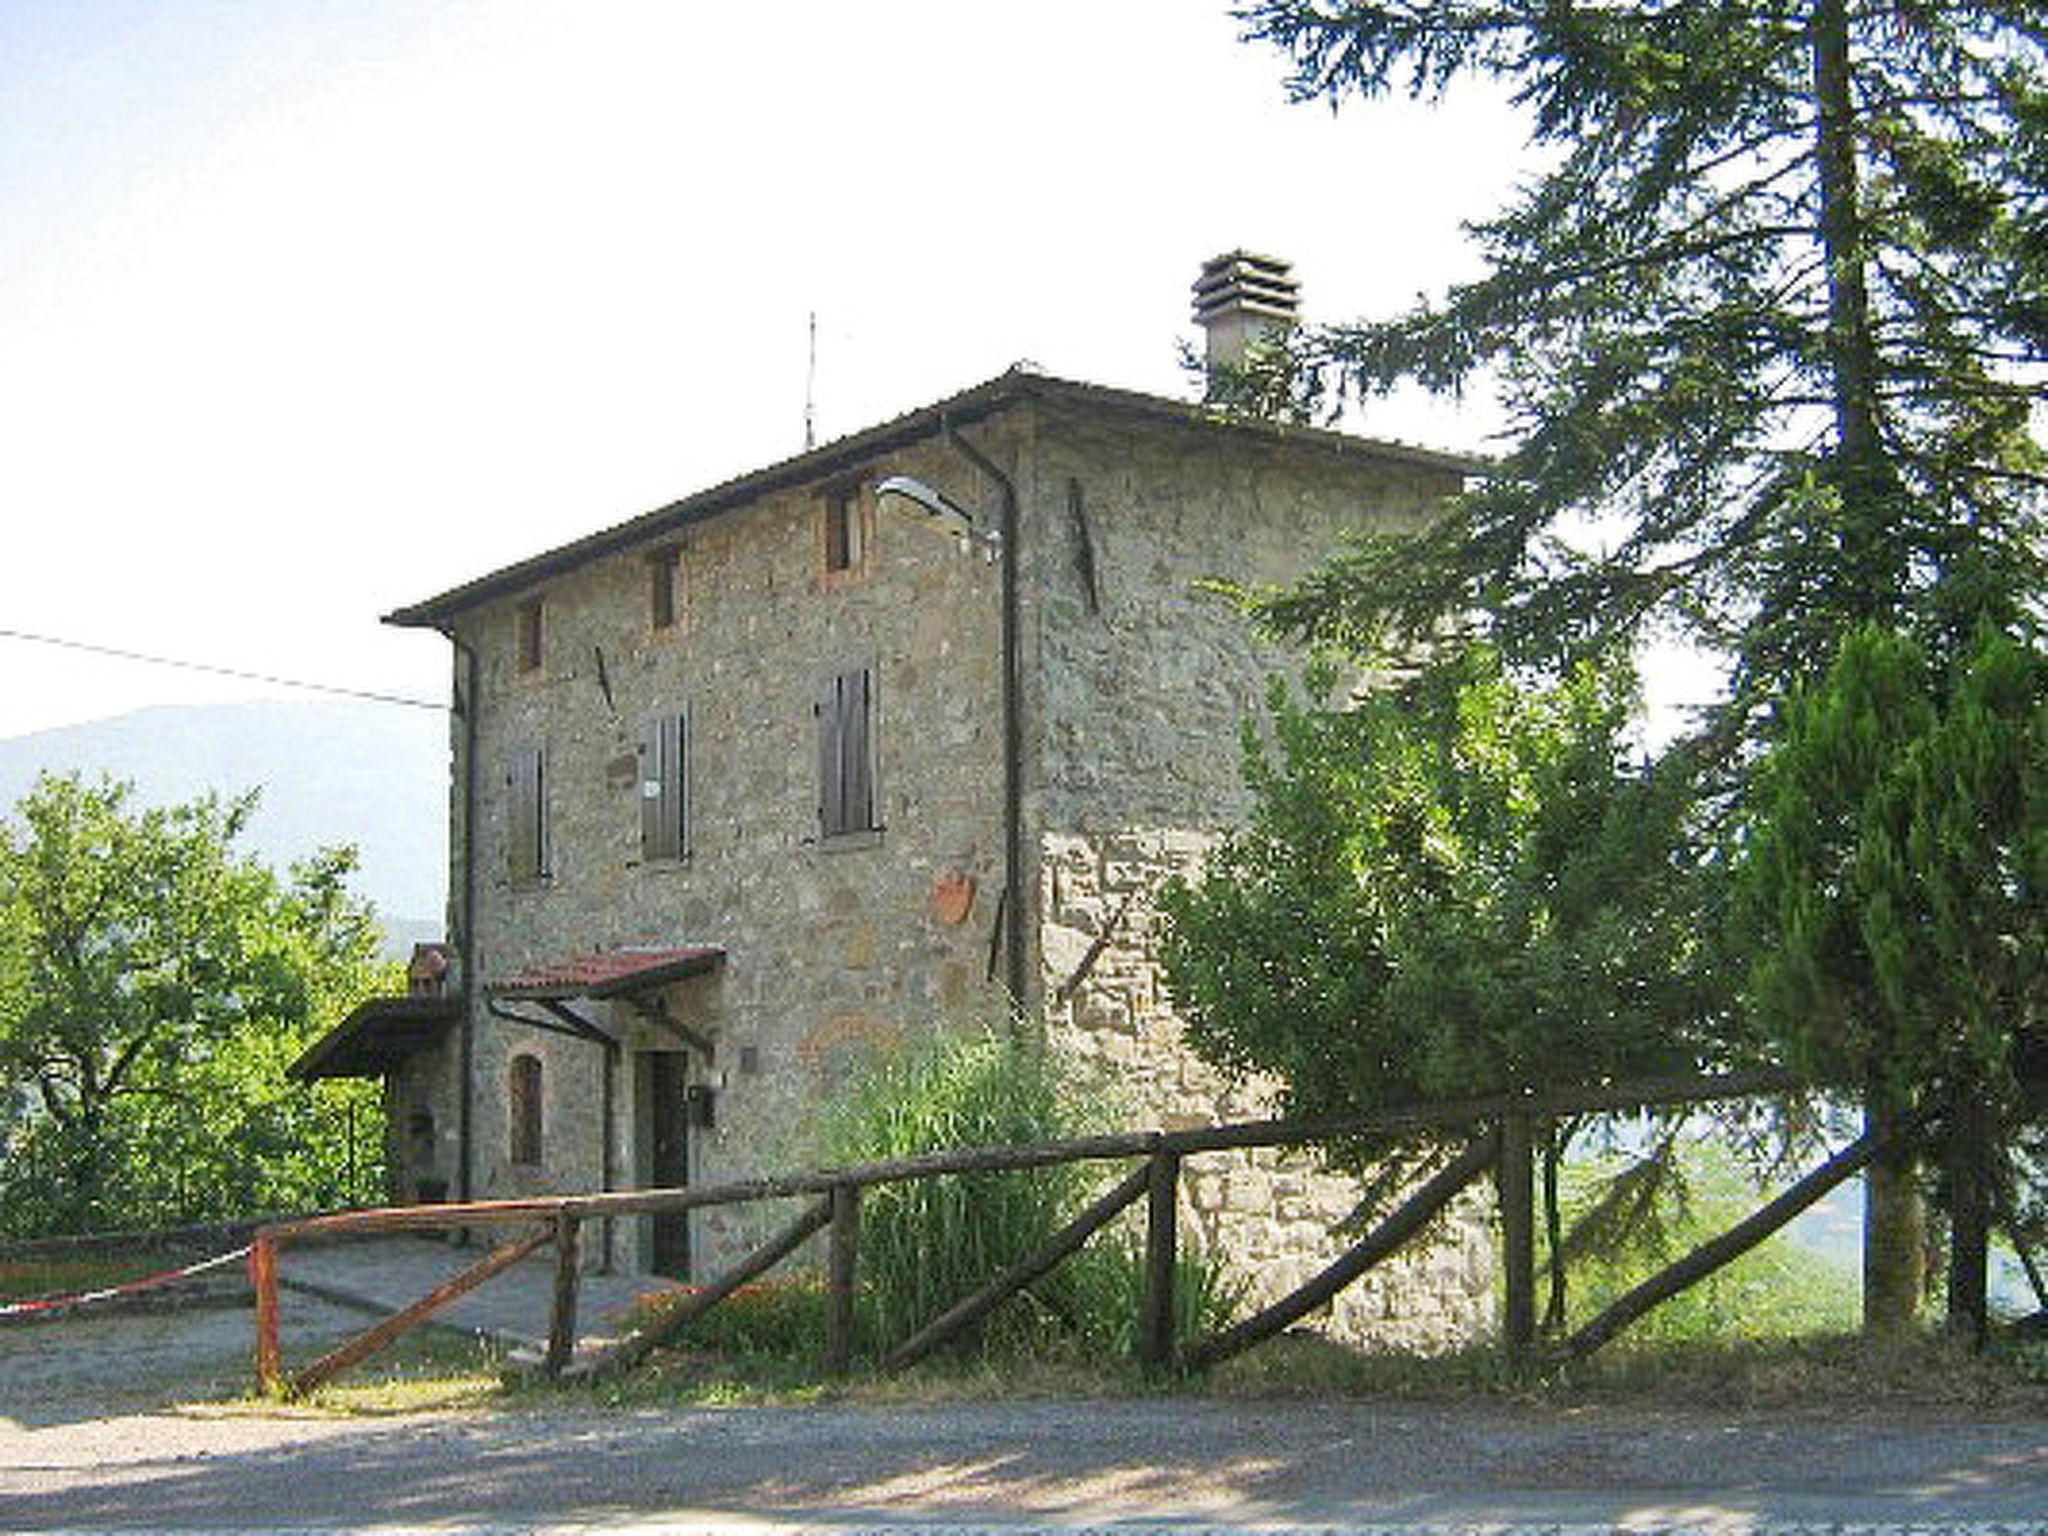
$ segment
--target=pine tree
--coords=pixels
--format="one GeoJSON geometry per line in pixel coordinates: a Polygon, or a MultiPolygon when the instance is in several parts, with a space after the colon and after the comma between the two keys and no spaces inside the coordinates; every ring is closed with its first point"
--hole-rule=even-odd
{"type": "MultiPolygon", "coordinates": [[[[2017,1122],[2026,1112],[2015,1056],[2048,1012],[2048,654],[1987,633],[1945,688],[1932,685],[1922,648],[1899,634],[1872,625],[1850,633],[1825,677],[1792,691],[1745,810],[1735,908],[1753,980],[1757,1022],[1793,1063],[1816,1075],[1865,1083],[1867,1103],[1893,1112],[1933,1094],[1959,1112],[1943,1133],[1952,1153],[1982,1160],[1973,1139],[2017,1122]]],[[[1865,1253],[1866,1317],[1910,1309],[1919,1288],[1917,1244],[1882,1243],[1865,1253]]],[[[1911,1224],[1909,1161],[1878,1164],[1876,1198],[1900,1200],[1900,1221],[1911,1224]]],[[[1951,1281],[1951,1314],[1981,1322],[1983,1273],[1976,1270],[1968,1297],[1951,1281]]]]}
{"type": "MultiPolygon", "coordinates": [[[[1390,321],[1335,328],[1299,339],[1297,358],[1360,399],[1409,379],[1443,392],[1497,380],[1509,417],[1511,446],[1487,480],[1420,535],[1369,539],[1286,592],[1261,598],[1258,611],[1280,632],[1365,653],[1403,653],[1455,622],[1492,640],[1513,663],[1553,666],[1659,630],[1681,634],[1731,659],[1732,689],[1686,750],[1734,805],[1770,746],[1774,704],[1825,669],[1848,632],[1875,623],[1909,636],[1925,656],[1933,699],[1987,628],[2021,635],[2042,616],[2047,465],[2033,417],[2048,376],[2048,6],[2029,0],[1653,0],[1635,5],[1552,0],[1249,0],[1249,31],[1290,55],[1297,95],[1331,100],[1399,91],[1438,100],[1463,76],[1502,81],[1526,111],[1545,166],[1500,214],[1475,227],[1487,274],[1390,321]]],[[[1898,1295],[1880,1332],[1904,1322],[1898,1295]]],[[[1883,1099],[1894,1074],[1869,1078],[1883,1099]]]]}
{"type": "Polygon", "coordinates": [[[1397,647],[1437,632],[1446,614],[1475,615],[1514,660],[1549,660],[1662,623],[1737,661],[1735,706],[1719,723],[1738,738],[1756,707],[1827,661],[1845,628],[1871,619],[1900,624],[1942,658],[1956,656],[1984,620],[2008,623],[2042,592],[2044,456],[2028,422],[2048,361],[2048,6],[1871,0],[1673,0],[1649,4],[1256,1],[1245,12],[1253,33],[1288,50],[1301,96],[1443,95],[1459,75],[1490,76],[1510,84],[1551,167],[1477,230],[1489,273],[1395,320],[1329,329],[1306,341],[1314,360],[1358,396],[1410,379],[1446,392],[1497,376],[1514,445],[1486,483],[1422,537],[1370,542],[1265,607],[1280,628],[1314,638],[1397,647]]]}

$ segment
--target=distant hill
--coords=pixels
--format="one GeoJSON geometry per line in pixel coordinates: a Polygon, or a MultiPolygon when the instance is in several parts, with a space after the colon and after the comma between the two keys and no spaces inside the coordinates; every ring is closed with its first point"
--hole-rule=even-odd
{"type": "Polygon", "coordinates": [[[352,843],[361,857],[355,888],[375,904],[396,951],[442,932],[447,873],[448,722],[440,712],[355,702],[262,701],[236,705],[162,707],[0,741],[0,808],[11,808],[42,771],[105,774],[135,783],[139,795],[150,804],[175,803],[212,789],[228,794],[261,788],[261,802],[243,845],[278,868],[323,846],[352,843]]]}

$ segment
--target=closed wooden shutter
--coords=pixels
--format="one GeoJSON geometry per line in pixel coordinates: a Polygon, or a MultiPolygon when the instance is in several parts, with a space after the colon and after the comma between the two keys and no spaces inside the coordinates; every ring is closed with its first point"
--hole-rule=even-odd
{"type": "Polygon", "coordinates": [[[686,718],[680,711],[658,717],[647,726],[642,745],[641,809],[643,857],[647,859],[680,859],[686,851],[686,718]]]}
{"type": "Polygon", "coordinates": [[[541,748],[519,748],[513,755],[510,774],[508,820],[508,864],[513,880],[536,880],[548,874],[544,753],[541,748]]]}
{"type": "Polygon", "coordinates": [[[818,734],[819,812],[821,836],[830,837],[844,831],[844,789],[841,768],[841,714],[839,703],[841,679],[835,675],[824,682],[815,708],[818,734]]]}
{"type": "Polygon", "coordinates": [[[871,748],[871,673],[863,668],[844,674],[843,687],[846,830],[865,830],[875,827],[871,748]]]}
{"type": "Polygon", "coordinates": [[[828,837],[876,826],[872,758],[872,675],[863,667],[834,675],[822,688],[817,708],[819,727],[820,821],[822,835],[828,837]]]}

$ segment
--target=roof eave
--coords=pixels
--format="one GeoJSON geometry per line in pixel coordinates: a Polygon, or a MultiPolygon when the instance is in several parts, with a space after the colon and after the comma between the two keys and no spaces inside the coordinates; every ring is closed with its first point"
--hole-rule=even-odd
{"type": "Polygon", "coordinates": [[[878,425],[716,485],[385,615],[387,625],[444,630],[461,613],[531,587],[585,563],[658,539],[781,490],[825,480],[855,464],[944,433],[947,427],[974,424],[1028,398],[1055,399],[1320,451],[1362,456],[1460,475],[1481,475],[1492,466],[1487,458],[1228,414],[1209,406],[1059,378],[1019,366],[968,390],[878,425]]]}

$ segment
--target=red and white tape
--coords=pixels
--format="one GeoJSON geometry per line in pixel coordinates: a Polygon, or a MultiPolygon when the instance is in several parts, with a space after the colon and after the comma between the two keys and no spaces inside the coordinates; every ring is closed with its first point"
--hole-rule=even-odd
{"type": "Polygon", "coordinates": [[[86,1304],[140,1292],[244,1259],[250,1251],[246,1246],[179,1268],[145,1276],[113,1286],[83,1292],[45,1296],[0,1305],[0,1319],[86,1304]]]}

